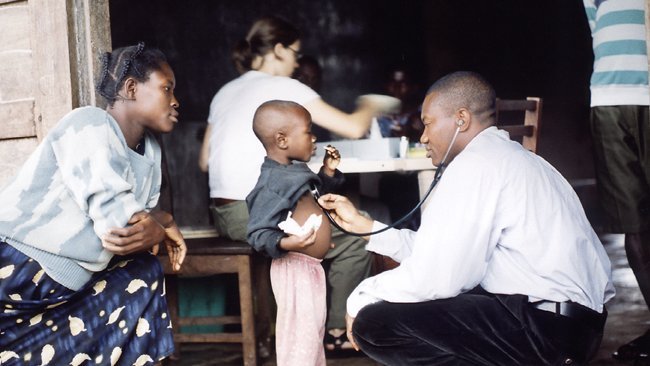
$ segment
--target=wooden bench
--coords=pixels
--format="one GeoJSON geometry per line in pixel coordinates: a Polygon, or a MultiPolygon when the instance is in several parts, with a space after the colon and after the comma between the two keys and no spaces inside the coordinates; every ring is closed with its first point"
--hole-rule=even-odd
{"type": "Polygon", "coordinates": [[[188,252],[180,272],[178,273],[172,271],[167,255],[162,250],[159,256],[166,278],[166,287],[169,310],[173,327],[176,356],[180,356],[180,343],[241,343],[243,348],[243,357],[244,365],[257,365],[257,343],[259,333],[256,333],[255,308],[255,297],[258,305],[258,318],[262,334],[260,342],[268,349],[270,342],[270,282],[268,276],[268,260],[260,256],[245,242],[234,241],[211,234],[197,237],[185,236],[188,252]],[[236,273],[238,278],[240,316],[222,316],[180,317],[178,305],[178,287],[177,276],[190,277],[200,277],[228,273],[236,273]],[[242,331],[238,333],[181,333],[181,326],[206,325],[214,325],[241,324],[242,331]],[[254,281],[258,286],[259,291],[253,293],[254,281]]]}

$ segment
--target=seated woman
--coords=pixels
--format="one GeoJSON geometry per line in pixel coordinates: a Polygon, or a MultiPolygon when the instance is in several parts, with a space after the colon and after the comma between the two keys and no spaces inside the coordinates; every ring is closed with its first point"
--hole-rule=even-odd
{"type": "Polygon", "coordinates": [[[105,53],[98,92],[108,100],[108,108],[82,107],[69,113],[51,130],[14,178],[0,193],[0,365],[77,365],[91,359],[94,364],[117,365],[141,365],[158,362],[173,352],[173,340],[165,297],[163,271],[155,255],[159,243],[165,243],[174,269],[179,270],[186,253],[185,243],[171,215],[155,209],[160,195],[161,173],[161,149],[151,132],[170,132],[178,120],[178,102],[174,95],[175,76],[163,53],[140,44],[105,53]]]}

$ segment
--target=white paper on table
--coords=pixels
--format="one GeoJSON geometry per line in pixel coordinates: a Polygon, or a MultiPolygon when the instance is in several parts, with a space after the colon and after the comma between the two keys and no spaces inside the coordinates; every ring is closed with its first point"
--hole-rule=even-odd
{"type": "Polygon", "coordinates": [[[289,211],[287,219],[279,223],[278,227],[288,234],[302,236],[309,232],[311,230],[317,231],[322,223],[322,215],[311,214],[301,227],[291,216],[293,212],[289,211]]]}
{"type": "Polygon", "coordinates": [[[368,135],[368,139],[381,139],[382,137],[381,130],[379,126],[378,121],[376,117],[372,117],[371,125],[370,130],[368,135]]]}

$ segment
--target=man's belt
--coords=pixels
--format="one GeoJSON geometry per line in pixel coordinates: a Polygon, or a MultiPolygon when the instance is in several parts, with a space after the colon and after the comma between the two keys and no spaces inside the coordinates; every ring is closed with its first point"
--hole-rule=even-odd
{"type": "Polygon", "coordinates": [[[213,206],[218,207],[223,206],[230,203],[237,202],[238,200],[222,198],[211,198],[211,202],[213,206]]]}
{"type": "Polygon", "coordinates": [[[573,302],[563,302],[541,301],[529,304],[536,309],[545,311],[577,320],[592,321],[599,321],[605,316],[605,312],[601,313],[580,304],[573,302]]]}

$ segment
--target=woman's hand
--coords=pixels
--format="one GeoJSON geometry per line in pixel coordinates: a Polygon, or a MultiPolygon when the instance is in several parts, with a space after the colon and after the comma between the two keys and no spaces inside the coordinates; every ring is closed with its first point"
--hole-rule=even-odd
{"type": "Polygon", "coordinates": [[[170,261],[173,270],[177,272],[180,271],[181,267],[186,255],[187,251],[187,247],[183,237],[175,222],[165,229],[166,236],[164,240],[166,248],[170,261]]]}
{"type": "Polygon", "coordinates": [[[101,238],[104,248],[111,253],[118,255],[124,255],[149,250],[161,242],[166,238],[165,228],[148,212],[142,211],[134,214],[128,222],[128,226],[121,228],[112,228],[101,238]]]}
{"type": "Polygon", "coordinates": [[[147,250],[151,251],[154,255],[158,253],[160,242],[164,243],[168,253],[173,271],[179,271],[186,255],[187,248],[181,233],[170,214],[159,210],[150,213],[142,211],[134,214],[128,222],[129,226],[122,228],[111,228],[102,239],[102,243],[105,249],[116,255],[126,255],[147,250]]]}
{"type": "Polygon", "coordinates": [[[325,209],[329,211],[331,217],[344,229],[351,232],[360,233],[370,232],[372,230],[373,222],[371,219],[367,218],[360,213],[349,200],[347,197],[334,194],[325,194],[318,199],[321,206],[325,209]]]}

